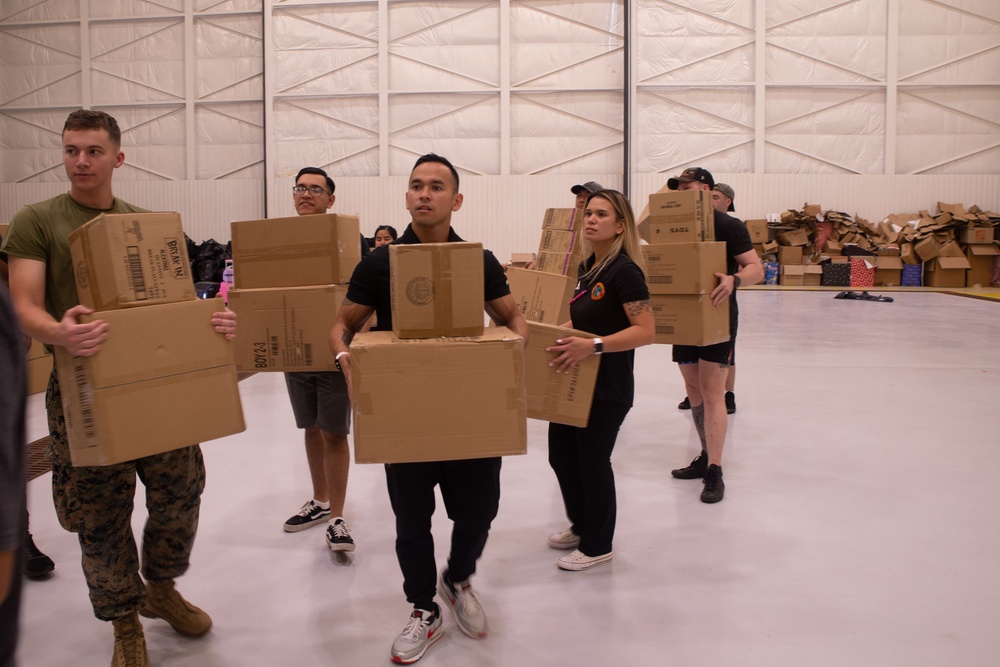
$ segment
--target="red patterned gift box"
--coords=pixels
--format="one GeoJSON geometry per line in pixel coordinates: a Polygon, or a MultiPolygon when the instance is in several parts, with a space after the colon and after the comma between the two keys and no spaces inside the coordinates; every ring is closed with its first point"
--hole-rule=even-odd
{"type": "Polygon", "coordinates": [[[850,265],[850,286],[855,287],[874,287],[875,266],[863,259],[852,259],[850,265]]]}

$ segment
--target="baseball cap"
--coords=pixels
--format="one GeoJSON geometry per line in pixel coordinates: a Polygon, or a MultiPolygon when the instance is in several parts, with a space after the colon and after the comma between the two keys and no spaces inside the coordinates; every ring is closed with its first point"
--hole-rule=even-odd
{"type": "Polygon", "coordinates": [[[727,211],[735,211],[734,204],[735,194],[733,188],[727,184],[721,183],[717,183],[713,189],[721,193],[731,200],[727,211]]]}
{"type": "Polygon", "coordinates": [[[579,184],[572,186],[571,190],[572,194],[577,195],[584,190],[592,194],[605,188],[602,185],[596,182],[590,181],[583,184],[579,184]]]}
{"type": "Polygon", "coordinates": [[[667,183],[669,189],[676,190],[681,182],[697,182],[709,184],[710,189],[714,189],[715,183],[713,176],[710,172],[702,168],[690,168],[685,170],[677,177],[670,178],[667,183]]]}

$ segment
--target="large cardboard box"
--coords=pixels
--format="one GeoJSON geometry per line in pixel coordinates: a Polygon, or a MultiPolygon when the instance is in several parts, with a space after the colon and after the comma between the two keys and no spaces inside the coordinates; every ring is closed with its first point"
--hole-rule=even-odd
{"type": "Polygon", "coordinates": [[[818,264],[803,265],[803,286],[820,286],[822,283],[823,267],[818,264]]]}
{"type": "Polygon", "coordinates": [[[964,244],[993,244],[995,236],[994,228],[990,227],[972,227],[959,230],[959,240],[964,244]]]}
{"type": "Polygon", "coordinates": [[[102,311],[128,307],[192,300],[196,297],[186,243],[180,217],[178,213],[129,213],[125,214],[101,214],[70,234],[70,250],[80,303],[89,308],[102,311]]]}
{"type": "Polygon", "coordinates": [[[359,221],[356,216],[333,214],[312,215],[233,222],[231,228],[234,265],[234,286],[238,289],[248,289],[348,283],[361,257],[359,221]]]}
{"type": "Polygon", "coordinates": [[[799,264],[803,263],[803,246],[779,246],[778,255],[779,263],[783,265],[799,264]]]}
{"type": "Polygon", "coordinates": [[[924,286],[935,287],[966,287],[966,273],[971,267],[967,257],[938,256],[924,264],[924,286]]]}
{"type": "Polygon", "coordinates": [[[901,257],[895,256],[878,256],[874,258],[875,269],[874,286],[899,286],[902,282],[902,276],[903,262],[901,257]]]}
{"type": "Polygon", "coordinates": [[[970,265],[970,269],[967,275],[967,286],[990,286],[992,277],[992,268],[995,260],[1000,254],[1000,248],[995,244],[984,245],[977,244],[966,247],[966,256],[970,265]]]}
{"type": "Polygon", "coordinates": [[[542,230],[567,230],[571,231],[575,230],[579,231],[582,227],[583,213],[583,209],[567,208],[551,208],[546,210],[543,219],[542,230]]]}
{"type": "Polygon", "coordinates": [[[566,253],[542,251],[538,255],[535,268],[541,272],[552,273],[571,277],[574,281],[577,277],[579,266],[592,251],[587,243],[581,242],[581,237],[578,236],[571,252],[566,253]]]}
{"type": "Polygon", "coordinates": [[[727,341],[730,337],[729,324],[729,299],[724,300],[718,307],[712,305],[712,300],[708,294],[690,295],[666,295],[652,294],[651,300],[655,329],[654,343],[705,346],[727,341]]]}
{"type": "Polygon", "coordinates": [[[109,335],[98,354],[91,357],[73,357],[64,348],[56,347],[56,361],[72,461],[75,466],[108,465],[145,457],[240,432],[245,429],[231,344],[210,325],[211,313],[224,307],[220,298],[93,313],[82,321],[101,319],[109,324],[109,335]]]}
{"type": "Polygon", "coordinates": [[[507,270],[507,280],[510,287],[512,297],[525,319],[549,325],[561,325],[570,321],[569,302],[572,297],[576,281],[571,277],[533,270],[513,268],[507,270]]]}
{"type": "Polygon", "coordinates": [[[647,285],[651,294],[701,294],[710,292],[718,286],[719,281],[715,273],[726,273],[726,244],[722,242],[688,242],[647,245],[641,247],[646,266],[647,285]]]}
{"type": "Polygon", "coordinates": [[[529,335],[525,351],[525,371],[527,398],[527,417],[584,428],[588,422],[601,357],[595,355],[584,358],[567,373],[556,373],[554,368],[548,365],[555,355],[544,350],[563,336],[575,336],[592,339],[595,335],[577,330],[529,321],[529,335]]]}
{"type": "Polygon", "coordinates": [[[651,244],[682,242],[714,241],[714,212],[710,191],[688,191],[670,191],[653,194],[649,197],[648,233],[645,238],[651,244]]]}
{"type": "Polygon", "coordinates": [[[482,335],[484,326],[484,272],[482,244],[466,242],[395,245],[389,246],[391,295],[393,318],[393,332],[400,338],[426,338],[482,335]]]}
{"type": "Polygon", "coordinates": [[[281,371],[288,372],[308,371],[315,372],[336,370],[329,342],[330,333],[336,321],[338,312],[348,290],[341,285],[303,286],[248,290],[234,290],[228,293],[230,308],[237,313],[239,334],[234,340],[236,369],[241,372],[281,371]]]}
{"type": "Polygon", "coordinates": [[[795,229],[779,232],[777,237],[781,244],[785,246],[805,246],[809,244],[809,238],[807,230],[801,227],[795,229]]]}
{"type": "Polygon", "coordinates": [[[357,463],[393,463],[481,458],[526,453],[526,428],[525,357],[524,340],[505,327],[487,328],[481,336],[459,338],[399,339],[391,331],[356,334],[351,344],[351,376],[353,404],[355,459],[357,463]]]}
{"type": "Polygon", "coordinates": [[[539,253],[545,252],[558,253],[570,253],[573,249],[579,235],[576,232],[558,229],[552,229],[550,230],[543,230],[539,246],[539,253]]]}
{"type": "Polygon", "coordinates": [[[752,243],[757,244],[761,244],[765,243],[769,240],[768,236],[769,234],[768,229],[767,220],[763,219],[754,219],[750,220],[746,220],[745,223],[750,234],[752,243]]]}
{"type": "Polygon", "coordinates": [[[780,284],[786,286],[803,286],[805,283],[805,272],[806,266],[799,264],[782,264],[780,272],[780,284]]]}

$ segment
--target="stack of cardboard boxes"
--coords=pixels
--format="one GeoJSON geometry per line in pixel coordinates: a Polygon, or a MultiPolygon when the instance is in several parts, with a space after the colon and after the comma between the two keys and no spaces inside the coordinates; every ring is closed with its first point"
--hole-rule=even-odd
{"type": "Polygon", "coordinates": [[[673,191],[667,190],[650,196],[648,206],[640,220],[640,230],[651,245],[643,246],[647,282],[650,293],[655,325],[655,343],[705,346],[729,340],[729,304],[728,299],[718,306],[713,306],[710,292],[719,284],[715,273],[727,273],[725,243],[714,241],[714,216],[711,193],[707,191],[673,191]]]}
{"type": "Polygon", "coordinates": [[[70,235],[70,247],[80,303],[97,312],[80,318],[81,322],[104,320],[108,325],[108,337],[97,355],[76,358],[63,348],[56,348],[56,359],[73,465],[107,465],[160,453],[245,430],[231,345],[210,323],[212,313],[225,307],[220,299],[200,300],[196,299],[180,216],[174,213],[100,215],[70,235]]]}
{"type": "Polygon", "coordinates": [[[523,339],[505,327],[484,328],[483,252],[481,244],[458,242],[393,246],[389,247],[393,320],[393,330],[356,334],[351,344],[351,385],[354,426],[355,459],[359,463],[390,463],[467,459],[526,453],[525,349],[523,339]]]}
{"type": "Polygon", "coordinates": [[[335,366],[329,343],[329,335],[347,291],[346,286],[361,256],[359,221],[356,216],[333,214],[314,215],[235,222],[231,224],[235,289],[229,292],[230,307],[238,314],[240,335],[236,339],[236,368],[242,372],[280,371],[334,371],[335,366]]]}

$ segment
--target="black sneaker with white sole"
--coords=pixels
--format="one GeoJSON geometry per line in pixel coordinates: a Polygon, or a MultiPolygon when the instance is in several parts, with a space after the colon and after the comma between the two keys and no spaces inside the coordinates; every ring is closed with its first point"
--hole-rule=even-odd
{"type": "Polygon", "coordinates": [[[356,548],[354,541],[350,534],[349,529],[345,521],[338,517],[335,521],[329,523],[326,534],[326,541],[329,548],[334,552],[345,551],[352,551],[356,548]]]}
{"type": "Polygon", "coordinates": [[[284,532],[297,532],[326,521],[331,515],[330,507],[324,508],[320,506],[312,499],[305,503],[297,514],[289,518],[284,524],[284,532]]]}

